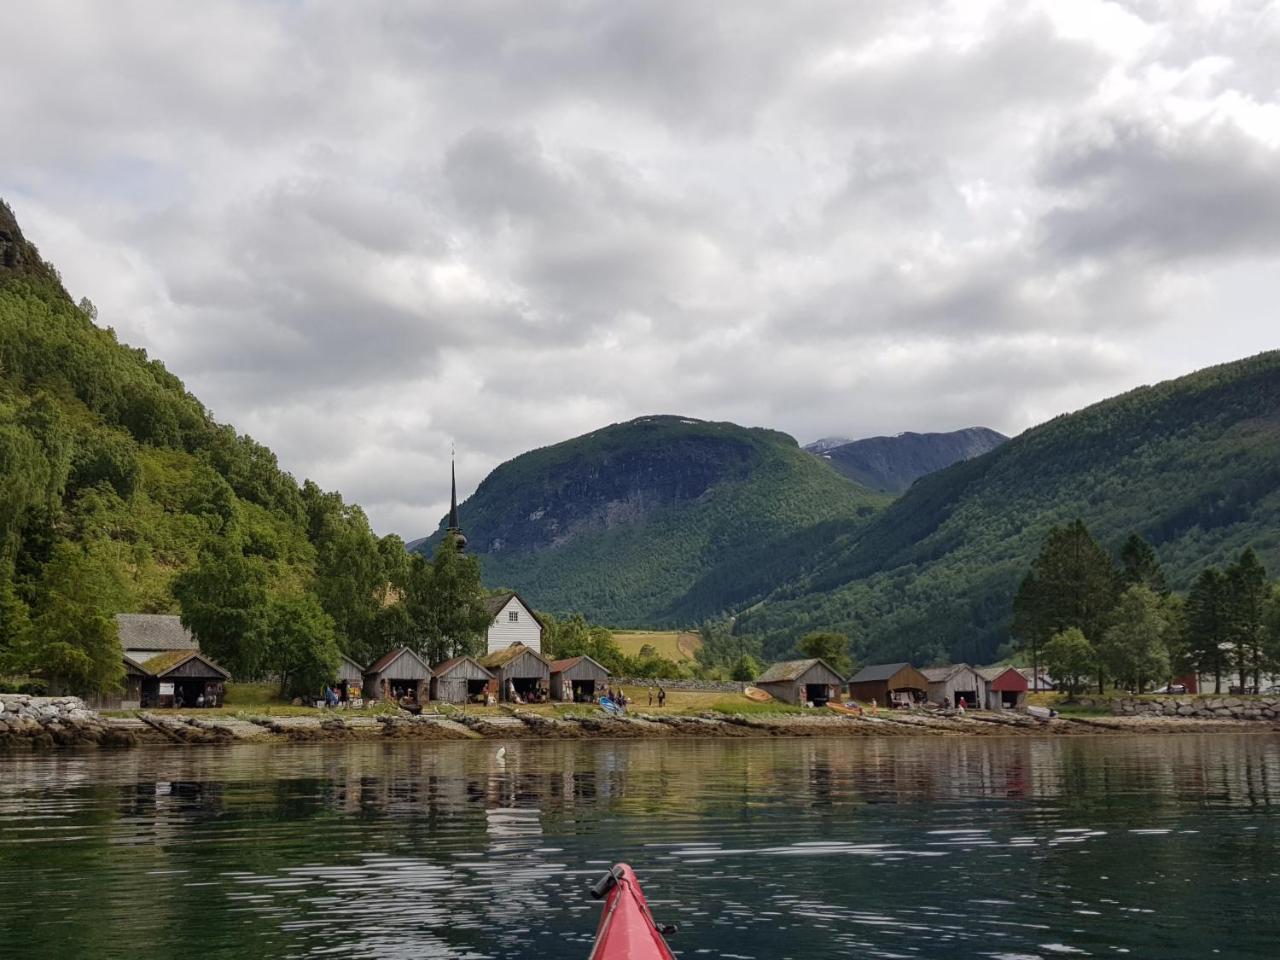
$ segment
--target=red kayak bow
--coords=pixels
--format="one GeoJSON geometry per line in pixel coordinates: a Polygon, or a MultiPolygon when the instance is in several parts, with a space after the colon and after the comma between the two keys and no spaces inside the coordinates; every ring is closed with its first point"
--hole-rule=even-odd
{"type": "Polygon", "coordinates": [[[675,960],[663,937],[663,932],[656,925],[642,891],[630,866],[621,862],[590,889],[595,899],[606,898],[590,960],[675,960]]]}

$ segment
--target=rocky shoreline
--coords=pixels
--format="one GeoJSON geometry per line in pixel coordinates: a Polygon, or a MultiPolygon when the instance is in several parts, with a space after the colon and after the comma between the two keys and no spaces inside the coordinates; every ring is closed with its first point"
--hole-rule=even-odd
{"type": "Polygon", "coordinates": [[[306,716],[198,715],[141,712],[129,717],[102,717],[74,697],[47,698],[0,694],[0,749],[46,750],[82,746],[123,748],[147,744],[214,745],[241,741],[266,742],[509,739],[588,739],[706,737],[728,738],[918,736],[1087,736],[1134,733],[1271,732],[1280,730],[1280,704],[1263,707],[1264,701],[1213,702],[1216,698],[1171,698],[1167,700],[1124,700],[1111,702],[1112,716],[1066,716],[1042,721],[1023,715],[971,712],[964,717],[919,713],[881,713],[875,717],[851,717],[820,711],[801,714],[653,714],[638,711],[624,718],[595,713],[555,716],[516,709],[500,714],[361,715],[356,713],[306,716]],[[1191,704],[1180,702],[1186,699],[1207,701],[1191,704]]]}

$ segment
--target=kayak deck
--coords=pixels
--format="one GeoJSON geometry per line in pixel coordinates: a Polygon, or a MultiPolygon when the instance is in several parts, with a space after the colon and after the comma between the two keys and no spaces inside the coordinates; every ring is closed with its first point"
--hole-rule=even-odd
{"type": "Polygon", "coordinates": [[[606,897],[597,931],[595,944],[589,960],[675,960],[653,918],[643,893],[631,867],[619,862],[593,890],[593,895],[606,897]]]}

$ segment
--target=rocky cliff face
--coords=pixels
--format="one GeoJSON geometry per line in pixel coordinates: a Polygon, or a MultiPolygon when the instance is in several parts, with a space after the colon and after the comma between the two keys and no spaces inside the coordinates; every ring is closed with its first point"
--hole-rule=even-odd
{"type": "Polygon", "coordinates": [[[902,493],[918,478],[988,452],[1006,441],[1008,437],[984,427],[974,427],[946,433],[903,433],[893,437],[875,437],[832,446],[821,440],[805,448],[827,460],[844,476],[872,489],[888,493],[902,493]]]}
{"type": "Polygon", "coordinates": [[[42,260],[36,247],[25,238],[11,209],[5,201],[0,200],[0,281],[15,277],[26,277],[55,283],[61,290],[61,282],[55,270],[42,260]]]}

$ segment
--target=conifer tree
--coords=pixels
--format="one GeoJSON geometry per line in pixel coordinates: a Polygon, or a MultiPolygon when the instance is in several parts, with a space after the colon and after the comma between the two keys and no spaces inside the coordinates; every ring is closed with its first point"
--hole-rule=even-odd
{"type": "Polygon", "coordinates": [[[1163,570],[1154,550],[1148,542],[1135,532],[1130,534],[1120,550],[1120,580],[1123,587],[1129,587],[1141,583],[1157,594],[1166,595],[1170,592],[1163,570]]]}
{"type": "Polygon", "coordinates": [[[1215,693],[1221,693],[1221,679],[1225,664],[1224,651],[1228,630],[1228,588],[1226,576],[1217,567],[1209,567],[1201,573],[1192,586],[1186,604],[1186,644],[1188,658],[1198,672],[1213,674],[1215,683],[1215,693]]]}
{"type": "Polygon", "coordinates": [[[1241,689],[1248,690],[1252,676],[1254,688],[1259,686],[1263,652],[1265,603],[1267,599],[1268,589],[1265,570],[1251,547],[1246,548],[1235,563],[1227,569],[1226,638],[1234,649],[1234,658],[1241,689]]]}

